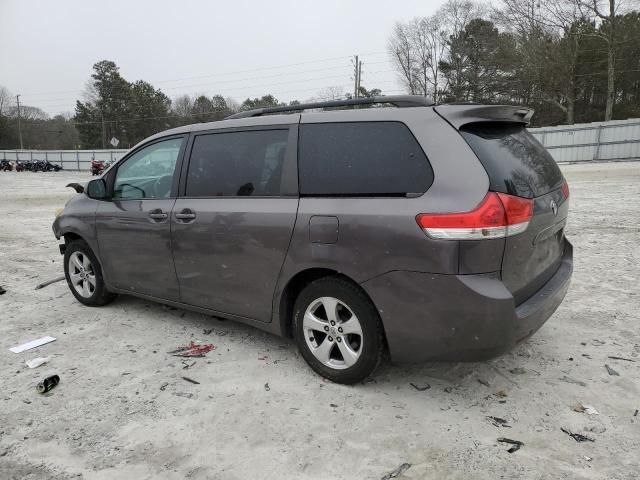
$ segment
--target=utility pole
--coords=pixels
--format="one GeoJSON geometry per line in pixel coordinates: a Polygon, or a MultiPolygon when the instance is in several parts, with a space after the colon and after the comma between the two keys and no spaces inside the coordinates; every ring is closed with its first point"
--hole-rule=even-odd
{"type": "Polygon", "coordinates": [[[105,124],[104,120],[104,116],[101,111],[102,132],[102,149],[105,149],[106,135],[105,124]]]}
{"type": "Polygon", "coordinates": [[[359,78],[360,64],[358,55],[354,55],[354,98],[358,99],[359,95],[359,78]]]}
{"type": "Polygon", "coordinates": [[[362,65],[362,61],[359,61],[358,64],[357,86],[358,97],[360,95],[361,81],[362,65]]]}
{"type": "Polygon", "coordinates": [[[17,95],[16,97],[17,101],[18,115],[18,129],[19,133],[20,149],[23,150],[23,141],[21,131],[21,110],[20,106],[19,97],[22,95],[17,95]]]}

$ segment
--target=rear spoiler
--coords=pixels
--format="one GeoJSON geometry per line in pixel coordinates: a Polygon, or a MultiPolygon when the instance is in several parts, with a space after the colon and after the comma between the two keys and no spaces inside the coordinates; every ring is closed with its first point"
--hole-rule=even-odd
{"type": "Polygon", "coordinates": [[[534,113],[533,109],[525,107],[500,105],[451,104],[447,104],[434,107],[436,112],[456,129],[460,129],[463,125],[480,122],[502,122],[519,123],[524,125],[528,125],[534,113]]]}

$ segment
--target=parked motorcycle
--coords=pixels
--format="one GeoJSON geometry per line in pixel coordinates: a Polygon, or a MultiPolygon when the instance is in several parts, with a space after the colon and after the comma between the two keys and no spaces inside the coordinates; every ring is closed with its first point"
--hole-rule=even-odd
{"type": "Polygon", "coordinates": [[[11,171],[13,170],[13,166],[11,162],[7,160],[0,160],[0,171],[11,171]]]}
{"type": "Polygon", "coordinates": [[[98,175],[100,175],[105,169],[106,168],[105,163],[103,160],[97,160],[93,159],[95,160],[91,160],[91,172],[93,176],[98,175]]]}
{"type": "Polygon", "coordinates": [[[57,172],[61,170],[62,170],[62,166],[55,164],[52,163],[47,160],[44,160],[42,164],[43,171],[50,172],[52,171],[57,172]]]}

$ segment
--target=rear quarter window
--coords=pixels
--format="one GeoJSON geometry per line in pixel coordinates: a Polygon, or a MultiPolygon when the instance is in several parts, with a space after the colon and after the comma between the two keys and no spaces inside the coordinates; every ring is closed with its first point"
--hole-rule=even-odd
{"type": "Polygon", "coordinates": [[[541,196],[561,187],[563,180],[563,176],[556,162],[542,145],[520,124],[494,122],[467,124],[459,130],[486,170],[490,180],[490,190],[528,198],[541,196]]]}
{"type": "Polygon", "coordinates": [[[337,122],[339,123],[301,124],[299,139],[299,178],[301,195],[316,196],[404,196],[408,194],[423,194],[433,183],[433,171],[422,149],[406,125],[399,122],[337,122]]]}

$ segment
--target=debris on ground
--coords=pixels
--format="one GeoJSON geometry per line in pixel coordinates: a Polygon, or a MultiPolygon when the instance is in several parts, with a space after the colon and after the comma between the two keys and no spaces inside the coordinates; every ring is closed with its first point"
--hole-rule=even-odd
{"type": "Polygon", "coordinates": [[[619,376],[619,373],[608,365],[606,364],[605,363],[605,367],[609,375],[614,376],[619,376]]]}
{"type": "Polygon", "coordinates": [[[270,387],[268,382],[264,384],[264,388],[266,391],[270,391],[270,387]]]}
{"type": "Polygon", "coordinates": [[[504,398],[508,396],[507,391],[503,389],[494,393],[495,396],[499,398],[504,398]]]}
{"type": "Polygon", "coordinates": [[[190,363],[186,361],[183,360],[182,363],[183,367],[181,368],[186,369],[187,369],[194,366],[196,363],[196,361],[194,361],[190,363]]]}
{"type": "Polygon", "coordinates": [[[56,338],[50,336],[46,336],[26,343],[15,347],[10,348],[10,351],[14,353],[19,353],[38,347],[56,340],[56,338]]]}
{"type": "Polygon", "coordinates": [[[572,378],[565,375],[559,380],[569,383],[578,385],[584,387],[588,386],[587,385],[585,382],[578,380],[572,378]]]}
{"type": "Polygon", "coordinates": [[[598,415],[599,413],[593,406],[587,405],[579,404],[575,406],[574,405],[573,410],[576,412],[581,413],[585,413],[589,415],[598,415]]]}
{"type": "Polygon", "coordinates": [[[2,287],[0,287],[0,295],[4,295],[2,294],[6,293],[6,290],[2,287]]]}
{"type": "Polygon", "coordinates": [[[627,358],[616,356],[608,356],[609,359],[619,360],[631,362],[635,362],[635,360],[627,358]]]}
{"type": "Polygon", "coordinates": [[[339,407],[338,406],[337,404],[331,403],[330,402],[330,407],[335,408],[339,407]]]}
{"type": "Polygon", "coordinates": [[[601,346],[607,343],[598,339],[593,339],[592,341],[592,345],[597,346],[601,346]]]}
{"type": "Polygon", "coordinates": [[[490,387],[490,384],[485,380],[481,379],[477,379],[478,382],[483,385],[487,387],[490,387]]]}
{"type": "Polygon", "coordinates": [[[160,387],[160,390],[163,391],[165,391],[166,387],[170,384],[167,382],[163,383],[160,387]]]}
{"type": "Polygon", "coordinates": [[[419,386],[411,382],[410,381],[410,385],[415,389],[418,391],[425,391],[431,388],[431,385],[427,383],[424,384],[424,386],[419,386]]]}
{"type": "Polygon", "coordinates": [[[381,480],[390,480],[397,477],[402,474],[412,466],[408,463],[404,463],[399,466],[399,467],[392,471],[393,472],[388,473],[381,478],[381,480]]]}
{"type": "Polygon", "coordinates": [[[448,386],[444,388],[444,392],[447,393],[451,393],[453,389],[451,386],[448,386]]]}
{"type": "Polygon", "coordinates": [[[201,383],[197,381],[188,377],[184,376],[181,377],[181,378],[186,381],[195,384],[199,384],[201,383]]]}
{"type": "Polygon", "coordinates": [[[509,453],[513,453],[517,451],[526,444],[522,443],[524,442],[503,437],[501,437],[497,439],[498,442],[505,443],[512,445],[507,451],[509,453]]]}
{"type": "Polygon", "coordinates": [[[174,392],[173,395],[186,398],[192,398],[194,397],[193,393],[179,392],[174,392]]]}
{"type": "Polygon", "coordinates": [[[54,278],[50,280],[43,282],[39,284],[35,287],[35,290],[41,289],[49,285],[65,280],[66,277],[63,275],[54,278]]]}
{"type": "Polygon", "coordinates": [[[59,375],[53,375],[46,378],[41,382],[37,384],[36,388],[39,393],[45,393],[51,390],[56,386],[57,386],[60,381],[59,375]]]}
{"type": "Polygon", "coordinates": [[[588,462],[592,461],[592,457],[587,456],[583,456],[584,459],[588,462]]]}
{"type": "Polygon", "coordinates": [[[27,366],[27,367],[31,369],[36,368],[46,363],[50,360],[50,357],[39,357],[25,362],[27,366]]]}
{"type": "Polygon", "coordinates": [[[499,417],[491,416],[486,416],[486,419],[492,424],[497,427],[511,428],[511,427],[505,419],[499,417]]]}
{"type": "Polygon", "coordinates": [[[565,427],[561,427],[561,431],[562,431],[573,438],[576,442],[584,442],[586,441],[595,442],[595,440],[587,436],[578,433],[574,433],[569,430],[564,428],[565,427]]]}
{"type": "Polygon", "coordinates": [[[175,350],[167,352],[168,353],[178,357],[197,357],[195,358],[203,357],[209,352],[215,348],[215,346],[211,344],[198,344],[192,341],[187,345],[179,347],[175,350]]]}
{"type": "Polygon", "coordinates": [[[206,335],[210,335],[213,331],[213,329],[203,329],[203,334],[206,335]]]}
{"type": "Polygon", "coordinates": [[[526,373],[526,371],[524,368],[520,367],[517,367],[510,370],[510,373],[517,375],[521,375],[526,373]]]}
{"type": "Polygon", "coordinates": [[[639,411],[640,410],[636,409],[633,415],[635,417],[637,417],[639,412],[639,411]]]}

